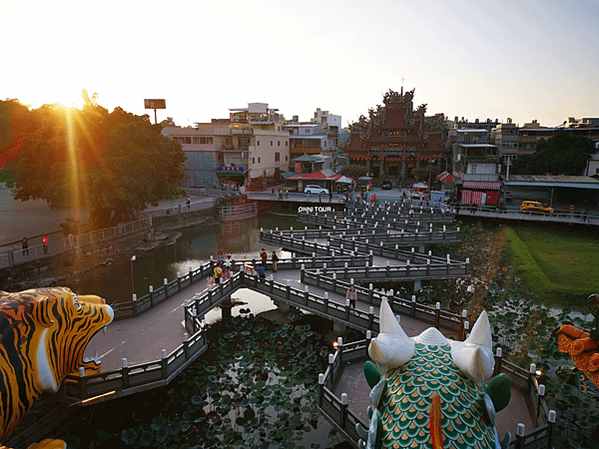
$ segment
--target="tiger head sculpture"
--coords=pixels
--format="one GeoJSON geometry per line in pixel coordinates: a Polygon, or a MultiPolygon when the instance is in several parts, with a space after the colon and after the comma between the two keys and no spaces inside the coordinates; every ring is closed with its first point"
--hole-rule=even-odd
{"type": "Polygon", "coordinates": [[[112,308],[106,304],[102,298],[93,295],[79,296],[67,288],[55,287],[53,288],[33,289],[15,293],[0,292],[0,373],[2,377],[0,384],[0,446],[14,429],[22,418],[30,409],[43,392],[56,392],[66,375],[78,373],[80,367],[84,367],[86,374],[97,373],[100,367],[97,357],[92,360],[83,358],[84,350],[93,336],[113,320],[114,314],[112,308]]]}
{"type": "Polygon", "coordinates": [[[367,381],[371,388],[369,413],[370,421],[369,430],[358,424],[357,429],[361,439],[359,446],[369,449],[394,448],[464,449],[468,448],[493,449],[506,449],[510,441],[509,432],[501,442],[496,430],[495,413],[506,406],[510,398],[510,379],[503,373],[492,379],[494,359],[491,349],[492,343],[488,318],[484,311],[473,327],[469,337],[463,342],[448,339],[435,328],[429,328],[417,336],[409,338],[399,324],[386,300],[382,300],[380,312],[380,334],[371,341],[368,352],[374,362],[367,361],[364,368],[367,381]]]}

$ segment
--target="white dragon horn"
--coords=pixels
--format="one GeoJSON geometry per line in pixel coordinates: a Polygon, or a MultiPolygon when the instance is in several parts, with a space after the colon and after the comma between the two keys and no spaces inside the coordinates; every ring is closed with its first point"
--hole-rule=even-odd
{"type": "Polygon", "coordinates": [[[493,373],[494,363],[494,357],[492,351],[492,342],[490,326],[486,311],[483,311],[476,322],[469,337],[464,342],[452,342],[452,355],[453,361],[458,368],[475,382],[480,383],[490,379],[493,373]]]}
{"type": "Polygon", "coordinates": [[[383,373],[390,369],[399,367],[408,362],[414,354],[415,350],[414,343],[405,333],[397,321],[385,297],[381,302],[379,323],[380,327],[380,333],[371,342],[368,349],[369,356],[376,362],[383,373]]]}

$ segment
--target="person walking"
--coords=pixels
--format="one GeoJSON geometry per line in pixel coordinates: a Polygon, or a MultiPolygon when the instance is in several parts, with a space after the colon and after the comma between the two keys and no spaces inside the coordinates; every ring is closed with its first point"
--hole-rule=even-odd
{"type": "Polygon", "coordinates": [[[28,255],[29,255],[28,246],[28,241],[27,237],[24,237],[22,241],[22,247],[23,255],[27,254],[28,255]]]}
{"type": "Polygon", "coordinates": [[[353,283],[348,289],[346,295],[346,299],[349,299],[351,308],[356,308],[357,293],[354,288],[354,287],[353,283]]]}
{"type": "Polygon", "coordinates": [[[279,259],[275,251],[273,249],[271,258],[272,260],[272,269],[275,274],[277,271],[277,264],[279,259]]]}
{"type": "Polygon", "coordinates": [[[48,254],[49,243],[49,239],[48,238],[45,234],[42,239],[44,254],[48,254]]]}
{"type": "Polygon", "coordinates": [[[214,276],[216,285],[218,285],[221,283],[221,279],[223,275],[223,271],[220,265],[221,264],[217,264],[214,270],[214,276]]]}
{"type": "Polygon", "coordinates": [[[262,266],[263,266],[266,271],[267,264],[267,261],[268,255],[265,250],[266,249],[262,248],[260,254],[262,266]]]}

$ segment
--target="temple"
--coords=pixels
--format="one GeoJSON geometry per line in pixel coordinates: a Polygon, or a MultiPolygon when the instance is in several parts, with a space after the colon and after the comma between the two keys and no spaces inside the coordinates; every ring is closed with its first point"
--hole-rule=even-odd
{"type": "Polygon", "coordinates": [[[384,106],[379,105],[374,109],[370,109],[368,118],[362,115],[357,122],[350,125],[350,138],[348,146],[344,149],[352,164],[364,165],[368,167],[368,175],[379,179],[394,178],[399,182],[413,177],[411,173],[413,169],[426,167],[432,163],[437,163],[437,156],[444,156],[446,152],[447,135],[444,114],[440,113],[433,116],[426,116],[426,103],[415,109],[413,105],[414,89],[403,94],[403,86],[400,93],[391,90],[383,96],[384,106]]]}

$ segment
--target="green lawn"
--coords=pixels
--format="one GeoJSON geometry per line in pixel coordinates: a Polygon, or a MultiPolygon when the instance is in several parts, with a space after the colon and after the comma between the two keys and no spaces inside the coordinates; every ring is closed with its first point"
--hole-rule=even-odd
{"type": "Polygon", "coordinates": [[[567,302],[574,306],[587,305],[583,301],[592,293],[599,293],[599,240],[595,237],[553,230],[536,229],[512,226],[508,228],[508,240],[511,250],[511,263],[512,267],[528,287],[536,293],[543,302],[551,304],[556,303],[563,304],[567,302]]]}

